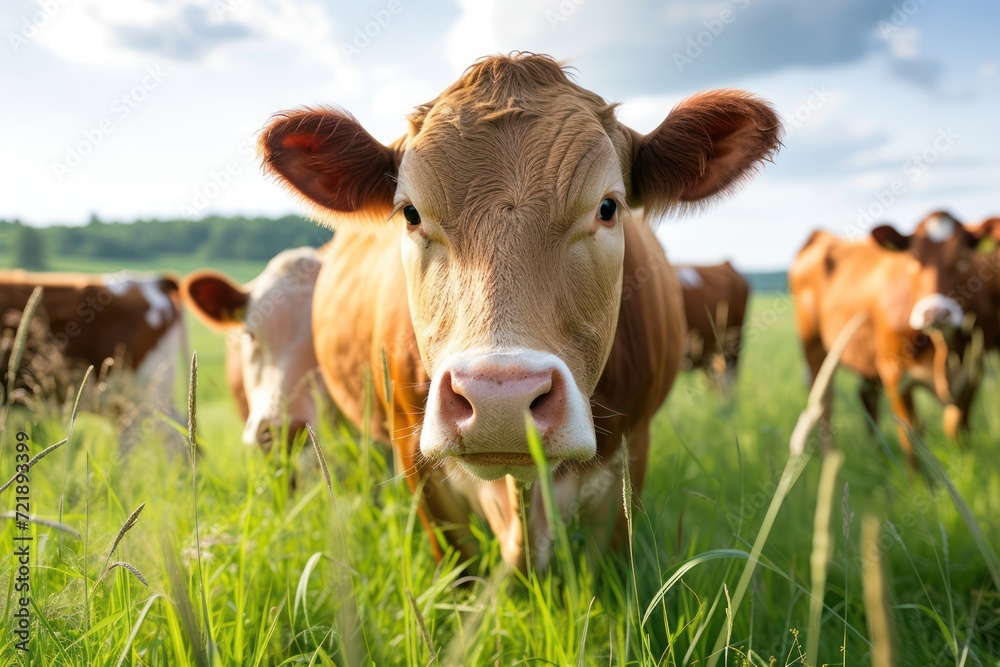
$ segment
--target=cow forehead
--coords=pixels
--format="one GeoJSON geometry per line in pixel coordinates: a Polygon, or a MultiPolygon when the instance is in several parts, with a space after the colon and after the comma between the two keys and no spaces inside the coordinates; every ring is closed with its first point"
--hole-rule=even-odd
{"type": "Polygon", "coordinates": [[[560,212],[560,221],[580,215],[579,205],[590,209],[609,191],[622,183],[621,161],[615,145],[599,123],[592,118],[584,118],[571,127],[558,120],[492,123],[476,132],[461,132],[453,127],[443,129],[432,138],[423,137],[405,152],[400,165],[397,200],[410,199],[427,215],[443,223],[461,224],[463,216],[476,220],[507,215],[516,217],[549,216],[555,211],[560,212]]]}

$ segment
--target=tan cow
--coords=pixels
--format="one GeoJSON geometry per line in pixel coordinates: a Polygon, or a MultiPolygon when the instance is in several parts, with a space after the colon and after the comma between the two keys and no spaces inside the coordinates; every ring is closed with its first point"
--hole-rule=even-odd
{"type": "Polygon", "coordinates": [[[500,541],[503,559],[519,567],[548,564],[551,540],[537,486],[522,488],[538,474],[527,448],[526,415],[534,420],[554,475],[556,503],[564,517],[576,510],[600,549],[620,524],[624,464],[640,491],[645,471],[651,418],[668,393],[680,363],[684,329],[680,286],[651,230],[627,205],[643,206],[652,216],[728,192],[776,149],[780,123],[769,105],[740,91],[710,91],[683,102],[648,136],[637,133],[616,121],[614,106],[570,81],[559,64],[544,56],[522,54],[482,59],[438,97],[410,114],[407,133],[388,147],[377,142],[347,113],[332,109],[306,109],[279,114],[261,137],[265,165],[339,230],[318,280],[313,315],[318,359],[334,400],[356,425],[363,419],[363,377],[373,377],[377,398],[370,425],[375,434],[394,443],[410,489],[422,493],[421,514],[439,556],[435,527],[466,557],[476,554],[469,514],[484,516],[500,541]],[[383,383],[383,353],[392,386],[383,383]],[[623,291],[623,274],[635,285],[623,291]]]}
{"type": "Polygon", "coordinates": [[[115,274],[101,275],[66,273],[34,273],[21,270],[2,270],[0,274],[0,315],[14,309],[22,312],[35,286],[44,287],[39,312],[50,328],[53,341],[68,361],[94,366],[98,373],[106,360],[122,358],[126,368],[136,372],[137,385],[147,389],[142,400],[154,402],[152,408],[167,411],[173,409],[176,362],[184,336],[184,317],[176,278],[171,275],[140,274],[123,271],[115,274]]]}
{"type": "Polygon", "coordinates": [[[712,378],[718,380],[724,390],[729,391],[734,387],[742,341],[742,333],[750,289],[746,280],[728,261],[718,265],[700,266],[677,266],[676,271],[683,290],[685,315],[688,328],[683,365],[685,369],[701,368],[712,378]]]}
{"type": "Polygon", "coordinates": [[[209,270],[196,271],[184,279],[180,288],[185,301],[195,314],[211,328],[227,334],[226,368],[227,380],[245,422],[243,440],[246,445],[258,444],[269,450],[275,433],[281,433],[284,423],[289,443],[309,423],[316,424],[318,412],[314,390],[317,366],[312,333],[312,299],[321,261],[318,251],[310,246],[281,252],[271,259],[261,274],[245,285],[239,285],[223,274],[209,270]]]}
{"type": "MultiPolygon", "coordinates": [[[[947,212],[935,212],[922,221],[909,237],[886,225],[873,229],[870,237],[860,241],[847,241],[822,231],[815,232],[798,255],[789,273],[789,285],[795,301],[798,330],[813,379],[839,332],[857,312],[868,316],[845,350],[841,363],[863,377],[862,400],[873,420],[877,420],[878,386],[883,385],[892,411],[899,421],[900,444],[915,466],[918,462],[907,430],[914,427],[913,387],[928,386],[945,406],[945,432],[953,438],[966,428],[969,409],[975,392],[979,360],[971,359],[961,366],[957,363],[966,350],[970,299],[964,291],[974,278],[977,239],[947,212]]],[[[828,426],[822,435],[824,447],[831,444],[828,426]]],[[[829,401],[825,421],[829,422],[829,401]]]]}

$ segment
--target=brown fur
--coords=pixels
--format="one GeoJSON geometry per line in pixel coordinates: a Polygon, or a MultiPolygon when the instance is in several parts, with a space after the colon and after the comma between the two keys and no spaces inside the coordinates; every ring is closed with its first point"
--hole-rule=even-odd
{"type": "Polygon", "coordinates": [[[471,556],[470,512],[486,517],[499,539],[505,561],[525,567],[524,534],[549,539],[536,485],[523,507],[513,478],[491,482],[474,479],[451,457],[436,465],[423,459],[420,449],[428,382],[449,357],[518,348],[556,357],[569,369],[577,396],[590,397],[598,452],[590,462],[556,469],[556,501],[564,515],[576,506],[602,545],[618,525],[623,467],[627,462],[635,488],[642,489],[650,420],[671,386],[679,364],[684,327],[680,287],[649,227],[628,213],[626,202],[660,213],[673,205],[727,192],[740,180],[740,172],[768,158],[777,145],[779,123],[770,106],[743,93],[722,90],[684,102],[651,136],[641,136],[615,120],[614,106],[570,81],[559,64],[546,56],[516,54],[481,60],[433,101],[421,106],[410,116],[408,133],[389,147],[373,146],[366,132],[344,113],[331,120],[323,113],[279,117],[262,136],[261,149],[266,167],[321,209],[326,221],[339,227],[333,250],[318,279],[313,315],[317,357],[333,399],[356,425],[364,413],[364,386],[371,381],[378,399],[371,426],[376,436],[393,442],[410,488],[423,491],[422,516],[428,529],[443,528],[449,543],[471,556]],[[419,225],[392,218],[401,233],[394,241],[359,233],[377,227],[364,224],[411,205],[420,213],[419,225]],[[622,278],[643,270],[653,277],[623,294],[622,278]],[[609,220],[598,219],[597,210],[606,198],[618,203],[619,212],[609,220]],[[383,386],[383,348],[392,387],[383,386]],[[339,176],[355,169],[356,181],[339,176]]]}
{"type": "Polygon", "coordinates": [[[728,261],[718,265],[686,267],[700,275],[700,285],[690,285],[682,281],[685,314],[688,327],[688,335],[685,355],[689,368],[700,368],[713,375],[725,373],[736,374],[742,342],[742,330],[748,302],[750,289],[746,280],[728,261]],[[718,367],[718,357],[721,357],[722,367],[718,367]]]}
{"type": "MultiPolygon", "coordinates": [[[[927,221],[941,212],[930,215],[910,237],[885,226],[874,229],[871,237],[858,242],[846,241],[825,232],[815,232],[796,258],[789,273],[790,290],[795,299],[798,331],[813,380],[839,332],[858,311],[868,317],[846,348],[841,363],[863,377],[862,400],[874,420],[877,416],[873,388],[881,385],[885,389],[893,413],[902,423],[899,429],[900,444],[915,466],[918,462],[907,431],[916,425],[911,391],[915,385],[929,386],[941,402],[953,407],[961,417],[955,428],[967,427],[968,411],[977,386],[965,383],[959,390],[954,374],[949,372],[949,355],[961,356],[968,335],[960,329],[950,338],[930,336],[910,328],[909,317],[914,304],[926,294],[938,293],[955,298],[968,314],[972,304],[963,287],[969,285],[975,261],[972,236],[956,222],[954,235],[947,242],[933,243],[926,233],[927,221]]],[[[825,447],[830,445],[828,403],[822,440],[825,447]]]]}
{"type": "Polygon", "coordinates": [[[44,289],[40,309],[48,320],[50,329],[62,345],[62,352],[69,359],[99,368],[105,360],[123,352],[127,368],[134,369],[139,367],[164,334],[183,317],[177,278],[171,275],[159,276],[158,286],[173,303],[173,311],[159,327],[150,327],[144,317],[150,306],[139,287],[132,286],[123,295],[115,294],[105,286],[104,277],[95,275],[51,273],[31,273],[19,270],[0,271],[0,314],[10,309],[23,310],[33,289],[40,284],[44,289]]]}

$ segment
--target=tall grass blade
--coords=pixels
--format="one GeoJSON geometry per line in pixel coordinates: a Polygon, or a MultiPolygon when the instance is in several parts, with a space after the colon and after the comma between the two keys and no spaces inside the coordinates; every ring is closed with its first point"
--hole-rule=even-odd
{"type": "MultiPolygon", "coordinates": [[[[39,461],[68,442],[68,438],[65,438],[48,447],[31,458],[26,465],[27,469],[29,470],[39,461]]],[[[0,488],[0,493],[1,493],[11,486],[15,481],[19,474],[15,474],[4,484],[0,488]]]]}
{"type": "Polygon", "coordinates": [[[325,456],[320,447],[313,426],[307,423],[307,433],[318,461],[331,500],[336,531],[340,539],[334,541],[335,550],[334,561],[342,565],[339,571],[337,588],[346,592],[348,598],[338,611],[338,623],[340,627],[344,654],[344,665],[358,665],[362,662],[359,648],[352,639],[360,632],[365,644],[365,650],[370,658],[371,652],[365,630],[361,623],[356,592],[356,585],[350,563],[346,537],[341,516],[332,486],[332,480],[325,456]]]}
{"type": "MultiPolygon", "coordinates": [[[[865,313],[859,313],[853,317],[839,334],[821,367],[810,392],[806,408],[801,414],[790,439],[790,455],[751,551],[750,555],[734,593],[732,605],[734,616],[740,606],[783,501],[803,470],[811,454],[806,445],[807,438],[824,414],[824,404],[832,387],[834,372],[847,345],[866,318],[865,313]]],[[[720,631],[708,662],[709,667],[716,666],[725,643],[725,628],[720,631]]]]}
{"type": "Polygon", "coordinates": [[[810,561],[812,595],[810,599],[809,620],[809,631],[806,644],[806,657],[815,664],[820,664],[818,656],[820,629],[826,585],[827,569],[833,549],[831,540],[830,521],[836,478],[844,459],[843,452],[835,451],[824,459],[817,497],[813,536],[813,548],[810,561]]]}
{"type": "Polygon", "coordinates": [[[22,312],[8,364],[5,377],[6,383],[5,404],[9,404],[17,373],[20,367],[27,344],[30,324],[34,317],[44,292],[43,287],[37,285],[32,292],[22,312]]]}
{"type": "Polygon", "coordinates": [[[183,572],[174,546],[168,543],[165,536],[169,533],[164,529],[162,547],[164,558],[164,567],[170,587],[172,602],[191,649],[194,659],[194,663],[199,667],[210,667],[209,659],[189,594],[187,577],[183,572]]]}
{"type": "Polygon", "coordinates": [[[140,515],[145,507],[145,501],[139,505],[137,509],[132,512],[120,528],[109,551],[105,564],[105,569],[107,569],[107,565],[118,546],[126,533],[134,527],[140,515]]]}
{"type": "Polygon", "coordinates": [[[159,593],[153,595],[148,599],[140,612],[123,649],[118,660],[115,664],[115,667],[122,667],[128,658],[131,649],[135,639],[145,620],[153,604],[160,598],[166,597],[165,594],[159,593]]]}
{"type": "Polygon", "coordinates": [[[891,631],[891,624],[889,616],[886,584],[881,565],[881,556],[878,540],[880,524],[877,518],[869,515],[862,520],[862,558],[863,584],[865,608],[872,645],[872,667],[893,667],[893,653],[891,631]]]}

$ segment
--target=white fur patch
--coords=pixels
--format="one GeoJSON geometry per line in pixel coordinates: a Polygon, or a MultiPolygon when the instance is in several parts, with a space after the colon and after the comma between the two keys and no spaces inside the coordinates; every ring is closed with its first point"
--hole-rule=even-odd
{"type": "Polygon", "coordinates": [[[136,371],[136,378],[140,385],[145,388],[146,395],[161,409],[173,408],[174,402],[174,390],[177,362],[184,336],[185,323],[183,316],[179,316],[175,323],[161,336],[154,348],[149,351],[136,371]]]}
{"type": "Polygon", "coordinates": [[[919,300],[913,307],[909,321],[910,327],[915,330],[922,330],[929,325],[928,315],[933,312],[940,313],[945,317],[936,317],[934,321],[939,325],[945,324],[955,327],[961,326],[964,315],[963,309],[955,299],[936,293],[927,296],[919,300]]]}
{"type": "Polygon", "coordinates": [[[703,280],[697,270],[692,267],[683,266],[676,269],[676,273],[683,286],[691,288],[695,288],[699,287],[703,284],[703,280]]]}
{"type": "Polygon", "coordinates": [[[125,271],[120,271],[113,274],[105,274],[103,278],[105,286],[113,295],[121,297],[128,292],[134,284],[130,277],[129,273],[125,271]]]}
{"type": "Polygon", "coordinates": [[[952,238],[955,232],[955,222],[950,216],[939,214],[927,219],[926,228],[928,238],[935,243],[944,242],[952,238]]]}
{"type": "Polygon", "coordinates": [[[148,282],[144,281],[137,283],[149,307],[145,314],[146,323],[152,328],[157,328],[168,321],[173,313],[173,304],[169,297],[161,288],[158,282],[148,282]]]}

